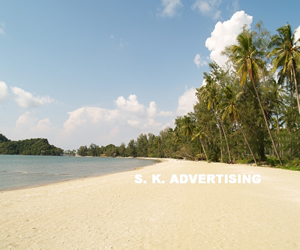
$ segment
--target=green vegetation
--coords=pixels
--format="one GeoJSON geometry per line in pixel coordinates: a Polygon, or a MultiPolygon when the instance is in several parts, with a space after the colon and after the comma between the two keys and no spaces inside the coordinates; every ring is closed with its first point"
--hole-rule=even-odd
{"type": "Polygon", "coordinates": [[[300,171],[300,159],[296,158],[298,159],[295,159],[292,161],[285,164],[282,168],[287,169],[298,171],[300,171]]]}
{"type": "Polygon", "coordinates": [[[16,141],[12,141],[7,139],[4,135],[0,134],[0,154],[23,155],[58,155],[58,156],[63,154],[63,150],[52,145],[50,145],[47,139],[37,138],[39,139],[31,139],[16,141]]]}
{"type": "Polygon", "coordinates": [[[64,150],[63,154],[66,156],[76,156],[76,150],[64,150]]]}
{"type": "Polygon", "coordinates": [[[209,64],[210,71],[204,73],[205,85],[197,89],[198,102],[194,107],[194,111],[176,119],[174,129],[170,128],[163,129],[158,136],[149,133],[148,135],[142,134],[135,140],[131,140],[126,148],[124,144],[119,147],[112,145],[104,147],[99,147],[92,144],[88,149],[85,145],[76,151],[80,155],[132,156],[184,158],[194,160],[218,161],[229,163],[249,163],[259,165],[266,165],[295,170],[300,170],[300,117],[299,91],[300,73],[300,38],[297,42],[289,24],[279,28],[273,37],[263,26],[260,21],[253,30],[244,29],[234,45],[227,47],[223,53],[229,58],[226,67],[221,67],[215,61],[209,64]]]}

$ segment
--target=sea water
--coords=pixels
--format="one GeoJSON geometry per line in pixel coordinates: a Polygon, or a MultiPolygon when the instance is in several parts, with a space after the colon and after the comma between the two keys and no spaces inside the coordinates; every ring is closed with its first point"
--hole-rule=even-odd
{"type": "Polygon", "coordinates": [[[34,156],[12,155],[0,155],[0,190],[4,190],[29,187],[47,184],[74,179],[96,176],[131,170],[135,168],[150,165],[156,162],[153,160],[136,159],[124,158],[114,158],[92,157],[75,157],[53,156],[34,156]]]}

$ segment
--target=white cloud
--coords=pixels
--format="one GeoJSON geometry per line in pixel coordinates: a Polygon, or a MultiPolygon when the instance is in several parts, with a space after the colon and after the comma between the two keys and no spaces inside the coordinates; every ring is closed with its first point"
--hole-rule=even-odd
{"type": "Polygon", "coordinates": [[[195,57],[193,62],[194,62],[199,69],[200,66],[207,65],[207,62],[202,58],[201,58],[200,54],[197,54],[195,57]]]}
{"type": "Polygon", "coordinates": [[[211,60],[215,61],[221,66],[225,65],[227,60],[226,56],[220,54],[225,48],[225,47],[236,43],[236,38],[242,31],[243,26],[245,25],[249,28],[252,22],[253,17],[248,15],[243,11],[238,11],[232,16],[230,20],[223,22],[218,22],[215,27],[211,35],[206,41],[205,46],[211,51],[210,56],[211,60]]]}
{"type": "Polygon", "coordinates": [[[1,81],[0,82],[0,102],[5,101],[8,97],[9,95],[8,88],[5,82],[1,81]]]}
{"type": "Polygon", "coordinates": [[[159,116],[164,117],[168,117],[173,116],[173,112],[167,111],[168,112],[164,111],[160,111],[159,114],[159,116]]]}
{"type": "Polygon", "coordinates": [[[38,120],[36,117],[32,116],[30,112],[25,112],[25,113],[19,116],[16,122],[16,129],[28,130],[34,127],[36,124],[38,120]]]}
{"type": "Polygon", "coordinates": [[[160,14],[163,17],[172,17],[176,15],[176,10],[182,6],[181,0],[162,0],[161,3],[163,7],[163,9],[160,14]]]}
{"type": "Polygon", "coordinates": [[[39,120],[36,126],[36,130],[41,132],[45,132],[49,130],[50,128],[51,130],[52,124],[53,123],[51,123],[49,118],[46,118],[42,120],[39,120]]]}
{"type": "MultiPolygon", "coordinates": [[[[114,101],[116,108],[108,109],[97,107],[81,107],[70,112],[62,125],[52,123],[49,118],[35,116],[41,114],[28,111],[18,117],[15,127],[12,129],[11,134],[7,134],[8,137],[17,139],[34,138],[48,138],[50,143],[65,149],[77,149],[82,145],[89,145],[92,143],[99,145],[106,145],[112,143],[119,146],[123,142],[127,143],[131,139],[136,139],[140,133],[149,133],[158,134],[164,128],[172,125],[177,114],[174,112],[160,110],[157,104],[153,100],[146,106],[138,102],[136,95],[130,95],[127,99],[121,96],[114,101]]],[[[179,99],[178,106],[178,112],[183,115],[192,110],[196,100],[195,93],[195,89],[186,90],[179,99]]]]}
{"type": "Polygon", "coordinates": [[[11,87],[12,92],[17,96],[15,100],[20,107],[25,108],[35,107],[42,106],[46,104],[49,104],[55,101],[55,100],[49,97],[50,96],[38,97],[34,97],[31,93],[27,92],[20,88],[16,87],[11,87]]]}
{"type": "Polygon", "coordinates": [[[14,128],[12,128],[11,136],[8,136],[12,139],[18,140],[32,138],[48,138],[51,142],[51,143],[56,145],[57,146],[63,145],[61,133],[61,129],[52,124],[49,118],[39,119],[32,113],[27,111],[23,114],[19,116],[17,120],[14,128]]]}
{"type": "Polygon", "coordinates": [[[139,103],[136,95],[131,95],[126,99],[122,96],[118,97],[114,102],[116,107],[112,109],[105,109],[97,107],[83,107],[68,113],[68,118],[63,125],[63,128],[60,134],[66,143],[76,145],[77,149],[81,145],[88,145],[93,142],[99,145],[106,145],[110,143],[120,144],[123,141],[129,141],[130,139],[134,139],[141,133],[147,133],[151,132],[157,134],[168,121],[169,124],[171,118],[164,118],[167,117],[173,116],[173,112],[160,111],[155,102],[151,101],[147,107],[140,103],[139,103]]]}
{"type": "Polygon", "coordinates": [[[188,113],[193,111],[193,108],[197,101],[196,93],[196,89],[195,88],[191,88],[191,89],[186,90],[184,94],[183,95],[179,97],[178,102],[177,114],[180,115],[185,115],[188,113]]]}
{"type": "Polygon", "coordinates": [[[203,13],[211,11],[212,9],[211,5],[207,2],[203,1],[196,1],[193,6],[194,9],[197,8],[203,13]]]}
{"type": "Polygon", "coordinates": [[[27,111],[23,114],[19,116],[16,122],[16,124],[15,129],[21,131],[21,132],[28,131],[26,132],[30,131],[31,133],[36,135],[36,136],[43,133],[44,132],[48,132],[55,127],[54,126],[52,123],[51,123],[49,118],[47,118],[40,120],[31,113],[27,111]]]}
{"type": "Polygon", "coordinates": [[[172,115],[172,112],[159,111],[155,102],[151,101],[148,108],[138,102],[136,95],[130,95],[127,100],[122,96],[118,97],[115,102],[116,106],[116,109],[105,109],[97,107],[84,107],[80,108],[68,113],[69,117],[64,124],[64,128],[65,132],[69,134],[78,129],[88,127],[91,125],[96,126],[101,126],[104,124],[117,124],[121,126],[126,124],[136,128],[143,128],[148,127],[154,124],[157,125],[158,123],[153,122],[154,117],[159,116],[168,116],[172,115]]]}
{"type": "MultiPolygon", "coordinates": [[[[295,29],[295,40],[298,41],[296,40],[300,39],[300,26],[297,26],[299,27],[295,29]]],[[[300,46],[300,42],[298,42],[297,45],[300,46]]]]}
{"type": "Polygon", "coordinates": [[[68,120],[63,125],[66,132],[70,133],[71,132],[76,128],[77,128],[83,125],[96,124],[98,124],[102,122],[111,122],[115,120],[119,115],[119,111],[117,110],[111,110],[95,107],[83,107],[70,112],[68,112],[69,116],[68,120]]]}
{"type": "Polygon", "coordinates": [[[124,100],[126,99],[122,96],[118,97],[114,104],[118,105],[116,106],[122,110],[129,112],[136,113],[140,113],[144,112],[145,107],[138,102],[137,100],[137,96],[135,95],[130,95],[128,99],[129,100],[124,100]]]}
{"type": "Polygon", "coordinates": [[[157,130],[161,130],[162,128],[162,123],[157,122],[153,119],[152,118],[148,118],[147,122],[145,123],[143,127],[144,131],[148,131],[144,133],[150,132],[153,129],[157,130]]]}
{"type": "Polygon", "coordinates": [[[148,109],[147,110],[148,116],[150,117],[154,117],[156,114],[157,110],[157,106],[155,102],[153,101],[151,101],[148,109]]]}
{"type": "Polygon", "coordinates": [[[192,9],[195,10],[199,10],[201,14],[208,15],[210,16],[215,20],[221,17],[221,12],[218,8],[222,2],[222,0],[196,0],[196,2],[192,5],[192,9]]]}
{"type": "Polygon", "coordinates": [[[127,120],[127,123],[132,126],[135,127],[137,127],[142,123],[138,120],[127,120]]]}
{"type": "Polygon", "coordinates": [[[148,108],[138,102],[136,95],[130,95],[127,100],[122,96],[118,97],[116,101],[115,100],[116,108],[114,109],[106,109],[95,107],[84,107],[80,108],[68,113],[69,117],[64,124],[64,128],[65,132],[69,134],[78,129],[87,127],[92,126],[101,126],[105,124],[116,125],[120,126],[120,127],[128,125],[137,128],[141,129],[155,123],[149,121],[150,117],[152,119],[156,116],[170,116],[171,112],[159,111],[155,102],[151,101],[148,108]]]}

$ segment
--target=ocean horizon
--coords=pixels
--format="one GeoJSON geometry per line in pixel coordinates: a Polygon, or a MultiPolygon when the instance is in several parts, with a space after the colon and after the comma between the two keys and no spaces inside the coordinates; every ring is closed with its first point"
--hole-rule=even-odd
{"type": "Polygon", "coordinates": [[[58,156],[42,156],[20,155],[0,155],[0,191],[25,188],[50,184],[64,181],[104,175],[114,173],[132,170],[138,167],[142,167],[154,164],[157,161],[150,159],[124,158],[92,157],[80,157],[58,156]]]}

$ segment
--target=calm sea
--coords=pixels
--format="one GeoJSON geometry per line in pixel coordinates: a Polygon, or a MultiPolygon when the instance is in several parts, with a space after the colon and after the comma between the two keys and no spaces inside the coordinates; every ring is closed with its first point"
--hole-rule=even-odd
{"type": "Polygon", "coordinates": [[[103,175],[111,173],[126,171],[139,167],[150,165],[156,162],[153,160],[114,158],[71,157],[53,156],[33,156],[11,155],[0,155],[0,190],[4,190],[28,187],[52,183],[73,179],[103,175]]]}

